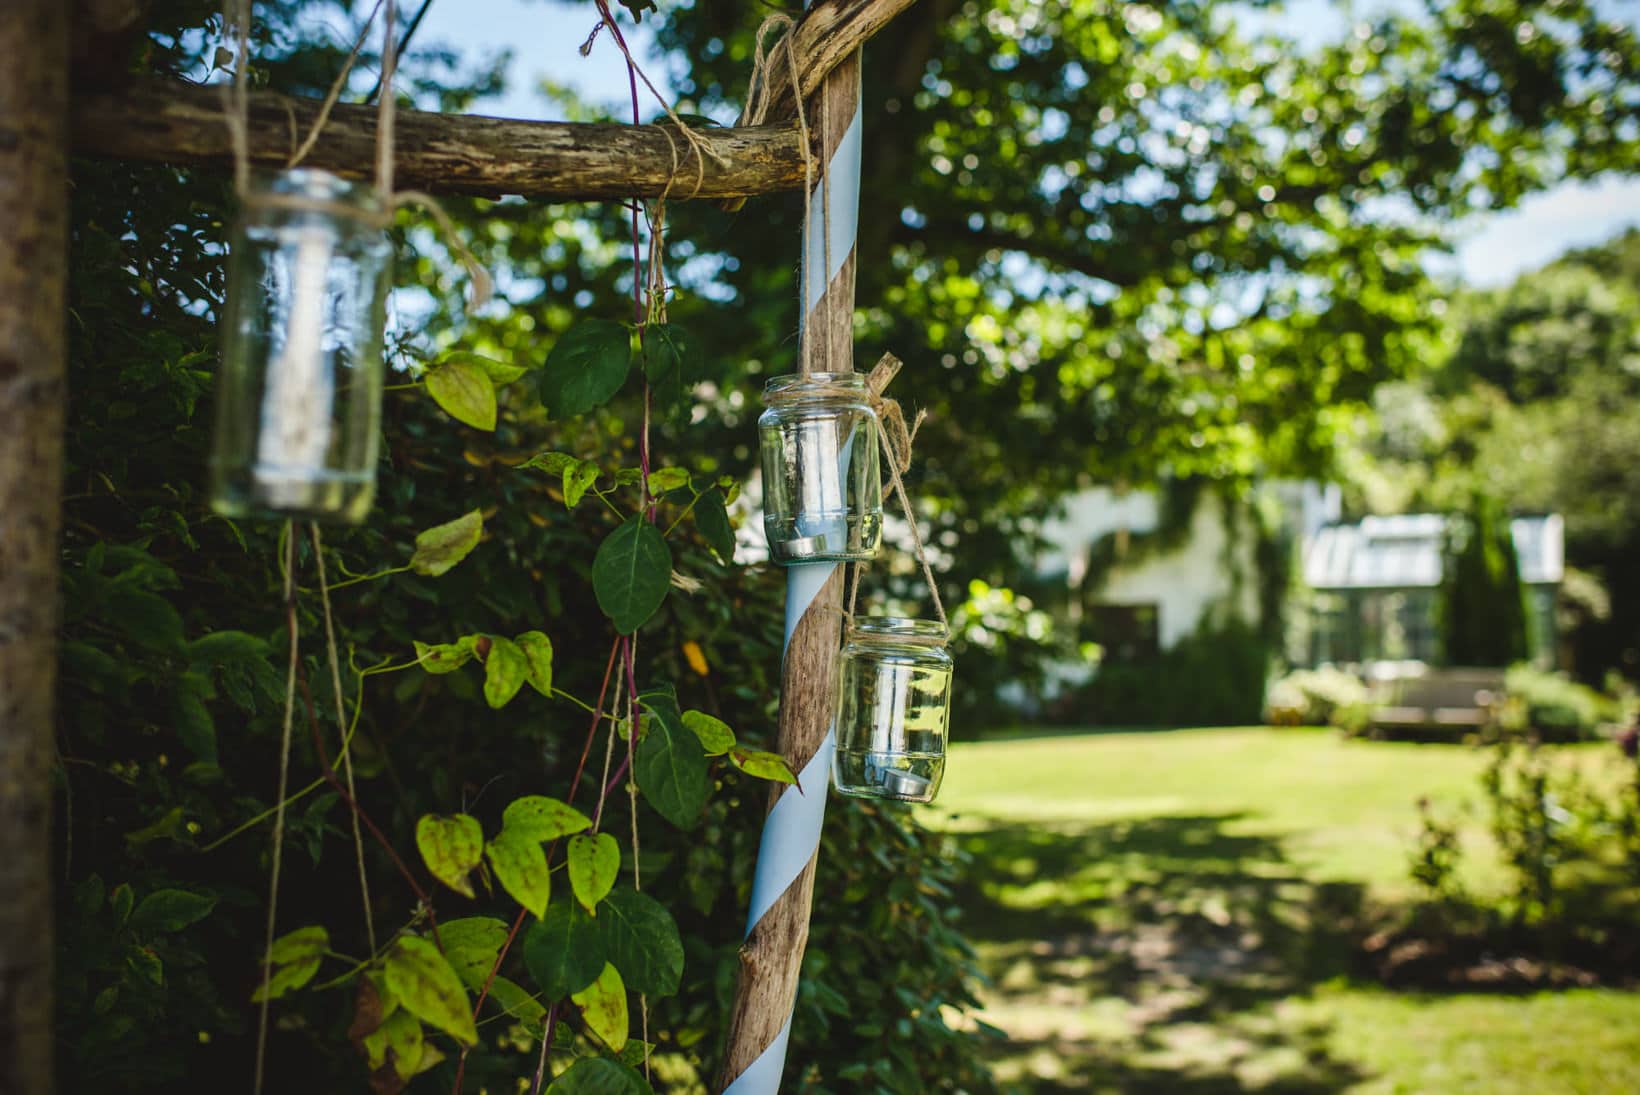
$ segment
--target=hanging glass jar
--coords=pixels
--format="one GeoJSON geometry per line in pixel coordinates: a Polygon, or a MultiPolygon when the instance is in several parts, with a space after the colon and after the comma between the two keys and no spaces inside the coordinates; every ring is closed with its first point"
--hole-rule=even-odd
{"type": "Polygon", "coordinates": [[[876,554],[882,531],[883,506],[878,454],[877,417],[871,405],[865,377],[855,373],[818,373],[775,377],[766,384],[759,427],[766,533],[772,560],[784,564],[817,561],[868,560],[876,554]]]}
{"type": "Polygon", "coordinates": [[[383,369],[383,341],[392,252],[382,200],[374,188],[318,170],[291,169],[253,185],[235,225],[230,246],[211,471],[213,508],[226,515],[294,516],[356,523],[366,516],[373,500],[383,369]]]}
{"type": "Polygon", "coordinates": [[[883,616],[867,616],[854,619],[839,658],[840,697],[837,709],[837,741],[834,774],[835,787],[846,795],[916,802],[930,802],[938,791],[944,772],[953,666],[946,648],[948,632],[940,622],[883,616]]]}

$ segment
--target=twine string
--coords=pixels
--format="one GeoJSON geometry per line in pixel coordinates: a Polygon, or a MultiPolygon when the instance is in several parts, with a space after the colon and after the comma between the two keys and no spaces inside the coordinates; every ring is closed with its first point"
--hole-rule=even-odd
{"type": "Polygon", "coordinates": [[[368,38],[370,29],[385,0],[377,0],[343,64],[342,68],[333,82],[307,135],[289,159],[287,166],[293,168],[299,165],[316,143],[330,115],[344,88],[359,54],[368,38]]]}
{"type": "MultiPolygon", "coordinates": [[[[800,89],[799,72],[794,42],[796,23],[784,13],[773,13],[766,18],[756,31],[752,70],[748,85],[747,103],[737,124],[743,126],[763,124],[775,104],[770,68],[779,53],[784,53],[794,89],[800,89]],[[782,32],[771,47],[766,43],[769,31],[782,32]]],[[[804,171],[803,227],[800,284],[806,286],[810,259],[808,252],[814,184],[815,164],[806,110],[802,96],[798,92],[795,101],[804,171]]],[[[823,200],[821,209],[825,268],[828,275],[830,270],[829,205],[823,200]]],[[[808,356],[799,354],[799,372],[806,376],[812,371],[808,356]]],[[[829,197],[829,186],[822,175],[824,189],[823,198],[829,197]]],[[[804,293],[800,290],[800,300],[804,300],[804,293]]]]}

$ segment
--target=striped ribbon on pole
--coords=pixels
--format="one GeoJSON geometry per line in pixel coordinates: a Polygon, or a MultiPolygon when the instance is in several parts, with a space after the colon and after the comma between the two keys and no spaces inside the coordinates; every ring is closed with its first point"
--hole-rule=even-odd
{"type": "MultiPolygon", "coordinates": [[[[840,643],[842,567],[834,562],[789,565],[778,748],[799,775],[799,788],[774,787],[761,841],[720,1089],[726,1095],[776,1095],[782,1078],[802,956],[806,945],[816,863],[834,748],[835,664],[840,643]]],[[[822,167],[807,197],[802,273],[803,301],[800,351],[803,372],[851,372],[856,237],[861,157],[859,56],[857,52],[831,71],[810,103],[808,121],[822,167]]]]}

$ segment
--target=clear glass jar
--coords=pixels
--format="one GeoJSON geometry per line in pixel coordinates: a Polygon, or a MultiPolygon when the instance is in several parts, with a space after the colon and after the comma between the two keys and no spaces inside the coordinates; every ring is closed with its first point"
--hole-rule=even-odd
{"type": "Polygon", "coordinates": [[[940,622],[878,616],[856,618],[849,630],[839,661],[840,696],[837,708],[837,742],[834,769],[834,785],[845,795],[915,802],[930,802],[939,789],[945,766],[953,661],[946,649],[947,630],[940,622]]]}
{"type": "Polygon", "coordinates": [[[373,499],[383,371],[383,343],[392,254],[383,202],[373,188],[317,169],[292,169],[259,182],[245,200],[230,241],[211,470],[212,507],[224,515],[294,516],[356,523],[366,517],[373,499]]]}
{"type": "Polygon", "coordinates": [[[878,452],[877,421],[863,376],[852,372],[780,376],[767,381],[759,427],[765,528],[772,561],[784,564],[831,560],[867,560],[874,556],[881,540],[883,508],[878,452]]]}

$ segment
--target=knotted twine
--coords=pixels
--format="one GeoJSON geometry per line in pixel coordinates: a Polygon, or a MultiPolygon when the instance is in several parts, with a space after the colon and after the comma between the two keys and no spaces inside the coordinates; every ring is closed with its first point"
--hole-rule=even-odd
{"type": "MultiPolygon", "coordinates": [[[[886,460],[893,488],[908,522],[915,558],[921,570],[941,624],[949,631],[949,624],[918,527],[917,518],[908,497],[902,478],[910,469],[915,437],[927,415],[926,410],[918,410],[908,426],[900,403],[882,393],[904,365],[891,352],[883,355],[866,379],[868,399],[879,421],[878,436],[882,453],[886,460]]],[[[851,624],[854,618],[860,582],[866,563],[859,562],[856,567],[845,619],[851,624]]]]}

